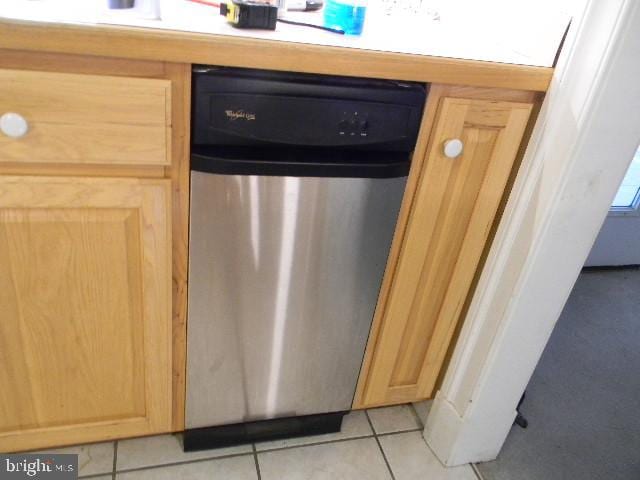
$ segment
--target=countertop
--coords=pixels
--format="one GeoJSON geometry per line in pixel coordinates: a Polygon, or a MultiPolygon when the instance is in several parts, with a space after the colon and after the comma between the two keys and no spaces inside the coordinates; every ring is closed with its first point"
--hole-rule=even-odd
{"type": "MultiPolygon", "coordinates": [[[[91,0],[82,1],[83,8],[70,8],[76,0],[16,0],[0,6],[0,48],[95,55],[179,62],[213,64],[321,73],[328,73],[543,91],[547,88],[552,72],[552,64],[569,19],[565,12],[545,13],[544,21],[536,21],[520,4],[517,10],[502,11],[499,19],[489,11],[462,11],[449,6],[434,10],[426,8],[415,12],[399,11],[389,15],[378,2],[369,7],[362,36],[347,36],[280,23],[275,31],[241,30],[232,27],[210,7],[180,0],[170,0],[162,4],[162,19],[140,19],[140,12],[112,11],[95,7],[91,0]],[[59,8],[66,1],[67,8],[59,8]]],[[[321,13],[289,12],[288,18],[318,24],[322,22],[321,13]]]]}

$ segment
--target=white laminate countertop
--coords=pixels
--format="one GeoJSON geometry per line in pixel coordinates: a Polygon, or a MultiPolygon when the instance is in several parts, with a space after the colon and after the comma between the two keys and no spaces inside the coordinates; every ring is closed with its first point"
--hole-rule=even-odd
{"type": "MultiPolygon", "coordinates": [[[[105,8],[107,0],[11,0],[0,2],[0,17],[22,20],[77,24],[106,24],[238,36],[371,50],[546,67],[551,67],[570,18],[564,0],[481,0],[422,0],[424,5],[420,13],[411,13],[401,10],[389,15],[385,13],[381,0],[370,0],[363,34],[359,36],[345,36],[310,28],[281,24],[273,31],[236,29],[225,21],[215,8],[182,0],[161,0],[161,19],[145,19],[139,9],[110,11],[105,8]],[[437,12],[440,18],[434,18],[433,12],[437,12]]],[[[287,19],[322,24],[322,12],[288,12],[287,19]]]]}

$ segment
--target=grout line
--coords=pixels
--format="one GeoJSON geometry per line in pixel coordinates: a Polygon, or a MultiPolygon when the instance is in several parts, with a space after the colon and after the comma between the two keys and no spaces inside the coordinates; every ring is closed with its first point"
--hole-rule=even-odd
{"type": "MultiPolygon", "coordinates": [[[[365,435],[339,439],[322,441],[305,444],[296,445],[292,445],[264,450],[257,450],[254,443],[252,446],[252,452],[247,452],[203,458],[181,461],[156,465],[151,465],[127,469],[116,470],[116,473],[122,473],[166,467],[175,466],[212,460],[224,459],[242,456],[252,454],[258,455],[259,454],[291,449],[302,448],[311,446],[322,445],[333,443],[340,443],[355,440],[357,440],[374,437],[374,433],[373,434],[365,435]]],[[[405,433],[403,432],[392,432],[395,433],[405,433]]]]}
{"type": "Polygon", "coordinates": [[[252,443],[252,448],[255,465],[257,474],[257,480],[261,480],[261,475],[257,453],[257,450],[255,444],[256,443],[252,443]]]}
{"type": "Polygon", "coordinates": [[[412,411],[415,418],[417,422],[424,430],[425,426],[417,411],[413,403],[409,403],[410,410],[412,411]]]}
{"type": "Polygon", "coordinates": [[[112,470],[112,480],[115,480],[116,478],[117,455],[118,451],[118,443],[117,439],[114,443],[114,454],[112,470]]]}
{"type": "Polygon", "coordinates": [[[366,435],[307,443],[298,445],[290,445],[271,449],[261,450],[257,449],[255,443],[251,444],[252,448],[252,452],[248,452],[187,460],[157,465],[151,465],[127,469],[117,470],[117,442],[115,442],[114,451],[114,458],[112,475],[114,480],[116,473],[122,473],[161,468],[200,462],[237,457],[252,454],[256,465],[256,470],[258,474],[258,480],[261,480],[261,473],[259,467],[258,454],[312,446],[346,442],[356,440],[374,437],[381,451],[386,464],[394,480],[395,478],[377,437],[382,437],[390,435],[421,431],[421,428],[396,431],[377,434],[369,417],[365,410],[365,415],[373,433],[366,435]]]}
{"type": "Polygon", "coordinates": [[[398,434],[414,432],[422,432],[424,428],[412,428],[414,429],[401,430],[388,432],[374,434],[379,437],[380,437],[398,434]]]}
{"type": "Polygon", "coordinates": [[[482,474],[475,463],[471,463],[472,470],[473,470],[478,480],[484,480],[484,478],[482,474]]]}
{"type": "Polygon", "coordinates": [[[378,446],[384,461],[387,467],[390,474],[392,480],[395,480],[395,476],[393,472],[389,462],[385,454],[374,427],[368,414],[368,411],[365,410],[365,415],[369,424],[371,428],[374,433],[374,438],[378,446]]]}
{"type": "Polygon", "coordinates": [[[119,470],[115,473],[124,473],[168,467],[177,466],[194,463],[197,463],[214,460],[218,460],[231,458],[243,456],[252,454],[252,452],[245,452],[241,453],[225,455],[214,457],[201,458],[189,460],[174,462],[163,464],[145,466],[127,469],[119,470]]]}
{"type": "Polygon", "coordinates": [[[423,435],[421,435],[422,440],[426,446],[435,458],[444,468],[449,468],[442,463],[428,443],[424,437],[424,433],[423,435]]]}
{"type": "Polygon", "coordinates": [[[429,450],[441,466],[445,469],[462,467],[466,466],[470,466],[476,477],[480,480],[484,480],[480,473],[476,471],[475,464],[473,463],[469,463],[465,465],[462,465],[454,467],[448,467],[442,463],[433,450],[427,442],[423,435],[421,435],[423,441],[425,445],[429,450]]]}
{"type": "Polygon", "coordinates": [[[364,435],[338,439],[321,441],[310,443],[280,447],[269,449],[257,451],[257,453],[266,453],[285,450],[290,449],[302,448],[312,446],[329,444],[336,443],[340,443],[355,440],[370,438],[374,436],[373,434],[369,435],[364,435]]]}

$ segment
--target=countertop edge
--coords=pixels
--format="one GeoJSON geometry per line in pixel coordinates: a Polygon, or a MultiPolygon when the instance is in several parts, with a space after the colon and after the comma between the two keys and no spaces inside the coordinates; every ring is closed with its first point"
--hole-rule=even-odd
{"type": "Polygon", "coordinates": [[[193,63],[365,77],[535,91],[546,92],[551,80],[553,68],[459,59],[319,45],[214,34],[206,34],[124,26],[51,23],[0,18],[0,49],[62,53],[181,63],[193,63]]]}

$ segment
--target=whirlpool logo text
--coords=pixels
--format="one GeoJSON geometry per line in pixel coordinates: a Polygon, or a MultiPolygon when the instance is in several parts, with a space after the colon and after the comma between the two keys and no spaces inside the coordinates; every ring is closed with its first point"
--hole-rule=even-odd
{"type": "Polygon", "coordinates": [[[227,109],[229,110],[225,110],[225,114],[230,121],[235,121],[240,119],[248,121],[252,121],[256,119],[256,113],[245,112],[244,110],[233,110],[227,109]]]}

